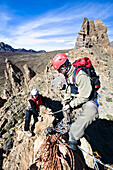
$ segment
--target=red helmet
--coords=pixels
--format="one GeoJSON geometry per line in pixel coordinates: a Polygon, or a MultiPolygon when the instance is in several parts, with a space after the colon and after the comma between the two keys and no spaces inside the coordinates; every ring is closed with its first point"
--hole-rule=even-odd
{"type": "Polygon", "coordinates": [[[58,53],[53,59],[53,62],[52,63],[55,70],[58,70],[61,65],[65,63],[67,59],[67,55],[66,55],[62,53],[58,53]]]}

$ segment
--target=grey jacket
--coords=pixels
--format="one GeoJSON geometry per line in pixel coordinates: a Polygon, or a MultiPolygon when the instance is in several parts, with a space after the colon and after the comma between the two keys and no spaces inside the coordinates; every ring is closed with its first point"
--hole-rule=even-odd
{"type": "Polygon", "coordinates": [[[89,102],[89,98],[92,92],[92,88],[91,81],[90,77],[83,71],[81,70],[79,71],[76,77],[76,84],[73,83],[73,78],[75,67],[72,65],[70,69],[67,74],[68,80],[68,82],[66,86],[66,89],[63,101],[63,104],[69,103],[72,108],[77,107],[82,104],[87,102],[88,100],[89,102]],[[71,85],[77,87],[78,91],[78,93],[77,94],[73,94],[71,89],[71,85]]]}

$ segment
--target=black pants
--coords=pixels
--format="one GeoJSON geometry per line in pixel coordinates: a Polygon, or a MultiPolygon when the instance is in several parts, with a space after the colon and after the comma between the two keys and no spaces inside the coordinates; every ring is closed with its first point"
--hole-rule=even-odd
{"type": "Polygon", "coordinates": [[[24,130],[27,131],[29,130],[29,126],[31,119],[31,115],[33,115],[34,121],[34,125],[38,120],[37,116],[39,115],[36,116],[32,111],[33,110],[26,109],[25,112],[26,113],[25,122],[24,130]]]}

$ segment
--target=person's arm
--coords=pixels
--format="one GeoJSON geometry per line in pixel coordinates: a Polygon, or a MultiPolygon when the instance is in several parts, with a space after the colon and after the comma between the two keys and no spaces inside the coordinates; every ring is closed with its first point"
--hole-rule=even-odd
{"type": "Polygon", "coordinates": [[[32,111],[37,117],[38,115],[38,113],[36,109],[36,106],[33,100],[30,99],[29,101],[32,109],[32,111]]]}
{"type": "Polygon", "coordinates": [[[66,87],[64,97],[62,103],[64,105],[65,105],[70,102],[71,98],[71,89],[69,85],[66,85],[66,87]]]}
{"type": "Polygon", "coordinates": [[[74,97],[70,103],[70,106],[73,108],[78,106],[88,101],[90,96],[92,92],[92,87],[90,78],[87,74],[82,71],[80,71],[77,76],[76,78],[76,82],[78,86],[78,93],[75,99],[74,97]]]}

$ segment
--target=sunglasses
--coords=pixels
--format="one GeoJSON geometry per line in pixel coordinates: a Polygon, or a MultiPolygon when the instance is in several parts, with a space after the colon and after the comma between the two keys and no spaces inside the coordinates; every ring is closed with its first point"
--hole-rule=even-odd
{"type": "Polygon", "coordinates": [[[61,68],[60,66],[58,70],[65,69],[67,68],[61,66],[61,68]]]}

